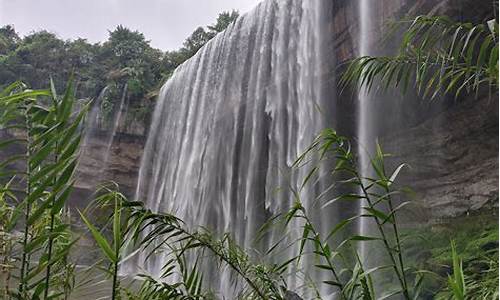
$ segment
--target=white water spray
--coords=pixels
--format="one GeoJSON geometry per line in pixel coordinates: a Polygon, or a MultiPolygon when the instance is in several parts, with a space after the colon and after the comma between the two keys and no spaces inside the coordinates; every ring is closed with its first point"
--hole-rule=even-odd
{"type": "MultiPolygon", "coordinates": [[[[328,16],[331,0],[270,0],[262,3],[253,11],[241,17],[225,31],[206,44],[195,56],[179,67],[162,89],[154,114],[140,169],[137,196],[152,210],[173,213],[191,227],[206,226],[218,234],[229,232],[238,244],[245,249],[253,248],[258,229],[272,216],[287,210],[296,202],[291,187],[297,191],[310,170],[306,167],[296,170],[292,166],[297,157],[311,144],[315,136],[328,125],[332,117],[324,113],[334,102],[334,95],[323,96],[322,89],[325,78],[324,68],[329,58],[323,49],[327,34],[323,33],[328,23],[322,23],[328,16]]],[[[314,185],[309,185],[303,189],[302,202],[318,225],[318,231],[325,232],[338,222],[335,215],[326,213],[313,206],[313,201],[322,191],[322,181],[314,185]]],[[[217,270],[213,264],[204,268],[204,276],[225,298],[234,299],[235,280],[226,269],[217,270]]],[[[161,274],[162,265],[168,258],[161,253],[144,262],[145,253],[138,253],[136,268],[149,271],[153,276],[161,274]]],[[[283,236],[276,232],[270,234],[259,246],[263,249],[269,249],[283,236]]],[[[306,282],[301,273],[290,277],[289,289],[303,288],[306,282]]],[[[285,249],[276,260],[295,256],[298,249],[285,249]]],[[[299,237],[302,223],[298,220],[294,224],[297,231],[291,239],[299,237]]],[[[312,275],[316,281],[321,281],[324,272],[315,270],[312,275]]],[[[315,269],[312,257],[310,261],[301,261],[305,268],[315,269]]],[[[259,254],[259,259],[269,259],[259,254]]]]}

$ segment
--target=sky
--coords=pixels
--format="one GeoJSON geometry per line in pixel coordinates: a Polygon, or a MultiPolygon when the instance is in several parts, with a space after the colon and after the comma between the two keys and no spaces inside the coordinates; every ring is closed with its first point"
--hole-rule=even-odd
{"type": "Polygon", "coordinates": [[[184,40],[199,26],[205,26],[213,23],[220,12],[235,9],[243,13],[248,12],[263,0],[0,0],[0,27],[11,23],[22,36],[36,30],[45,29],[55,33],[61,38],[66,39],[85,38],[92,42],[106,41],[109,31],[121,24],[131,29],[144,33],[146,39],[150,40],[152,46],[163,50],[172,50],[180,48],[184,40]]]}

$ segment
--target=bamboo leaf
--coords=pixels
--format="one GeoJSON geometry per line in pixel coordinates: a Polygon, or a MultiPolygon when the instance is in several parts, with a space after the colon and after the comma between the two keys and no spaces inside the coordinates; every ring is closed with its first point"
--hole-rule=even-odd
{"type": "Polygon", "coordinates": [[[392,223],[394,223],[393,222],[390,216],[381,211],[371,207],[364,207],[363,209],[369,212],[371,216],[378,219],[382,222],[383,222],[386,220],[392,223]]]}
{"type": "Polygon", "coordinates": [[[395,181],[397,177],[403,168],[409,166],[406,164],[400,164],[392,174],[389,179],[388,184],[388,186],[391,186],[395,181]]]}
{"type": "Polygon", "coordinates": [[[115,254],[116,252],[118,256],[119,255],[122,242],[121,239],[121,209],[119,201],[118,201],[115,196],[115,205],[113,217],[113,234],[114,238],[115,254]]]}
{"type": "Polygon", "coordinates": [[[109,244],[104,237],[90,222],[78,209],[78,211],[82,219],[85,223],[89,229],[92,235],[102,251],[106,256],[112,263],[116,263],[117,261],[117,257],[115,252],[114,252],[109,244]]]}
{"type": "Polygon", "coordinates": [[[57,199],[54,203],[50,214],[54,215],[58,214],[61,210],[69,197],[69,196],[73,190],[73,187],[74,181],[67,185],[66,187],[57,198],[57,199]]]}

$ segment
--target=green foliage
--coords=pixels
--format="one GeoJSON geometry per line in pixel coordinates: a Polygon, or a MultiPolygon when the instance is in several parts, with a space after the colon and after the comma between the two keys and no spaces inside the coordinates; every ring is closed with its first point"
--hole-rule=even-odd
{"type": "Polygon", "coordinates": [[[0,29],[0,57],[15,49],[15,45],[19,42],[20,39],[18,35],[15,31],[14,27],[10,25],[7,25],[1,28],[0,29]]]}
{"type": "Polygon", "coordinates": [[[448,281],[449,289],[453,292],[454,299],[459,300],[465,300],[466,290],[465,282],[462,265],[462,262],[456,251],[456,247],[453,241],[451,247],[452,251],[453,271],[453,275],[448,277],[448,281]]]}
{"type": "Polygon", "coordinates": [[[125,67],[129,61],[141,58],[150,46],[148,41],[146,41],[144,35],[137,31],[132,31],[128,29],[121,25],[119,25],[115,30],[109,32],[109,39],[104,45],[104,47],[109,49],[117,60],[122,63],[122,67],[125,67]]]}
{"type": "MultiPolygon", "coordinates": [[[[302,233],[294,245],[299,251],[297,256],[281,258],[278,262],[270,263],[259,257],[254,258],[236,244],[228,233],[218,237],[205,229],[187,230],[182,221],[169,213],[153,213],[139,202],[129,201],[114,188],[107,187],[98,192],[97,204],[100,211],[112,211],[106,226],[95,225],[86,212],[80,214],[105,259],[107,266],[103,269],[112,282],[111,299],[214,299],[200,269],[208,261],[230,269],[244,284],[239,294],[240,299],[287,299],[286,276],[298,276],[292,270],[299,268],[310,255],[315,267],[328,277],[318,285],[334,290],[342,300],[387,298],[420,299],[425,293],[426,277],[432,276],[448,282],[448,288],[432,295],[444,299],[486,299],[498,297],[498,251],[480,257],[482,275],[475,274],[467,257],[483,246],[464,247],[458,242],[451,247],[451,253],[435,254],[450,260],[451,271],[444,274],[434,274],[407,263],[403,241],[397,219],[399,212],[411,203],[403,200],[405,190],[398,188],[396,181],[405,164],[388,173],[384,161],[386,156],[379,144],[371,163],[372,177],[364,178],[357,170],[357,160],[347,139],[338,135],[334,130],[326,129],[296,161],[294,167],[301,168],[313,164],[299,189],[294,191],[295,205],[287,212],[270,220],[269,225],[300,223],[302,233]],[[338,179],[335,184],[357,192],[343,193],[328,201],[316,198],[316,202],[324,208],[339,202],[360,202],[364,211],[336,224],[327,235],[321,235],[301,199],[304,188],[320,177],[319,170],[325,166],[333,166],[328,175],[338,179]],[[119,266],[131,247],[146,253],[147,260],[160,251],[170,258],[163,262],[161,279],[139,273],[133,287],[124,287],[119,276],[119,266]],[[386,254],[382,264],[368,268],[358,251],[360,242],[386,254]],[[361,220],[371,220],[377,233],[346,236],[344,230],[361,220]],[[388,286],[379,287],[373,282],[380,277],[394,278],[388,286]]],[[[75,267],[68,257],[75,242],[63,210],[72,190],[80,138],[79,126],[88,108],[74,112],[75,96],[74,80],[69,81],[62,96],[57,94],[58,86],[49,80],[50,90],[31,91],[19,82],[7,87],[0,93],[0,124],[4,131],[18,134],[0,143],[1,148],[17,146],[25,150],[25,154],[10,157],[0,165],[0,175],[4,178],[0,194],[0,249],[2,253],[1,270],[4,283],[0,288],[4,299],[68,298],[76,287],[75,267]],[[25,167],[22,171],[12,167],[17,162],[25,167]],[[19,284],[17,289],[13,287],[14,278],[19,284]]],[[[128,85],[134,98],[140,98],[158,87],[156,81],[168,77],[171,71],[237,18],[237,13],[222,13],[215,24],[205,29],[200,27],[189,37],[181,50],[163,54],[150,46],[141,33],[120,26],[110,33],[110,39],[102,45],[90,45],[84,39],[65,43],[49,32],[38,32],[20,40],[11,27],[4,27],[0,32],[0,63],[7,67],[0,72],[0,79],[21,70],[26,77],[47,75],[58,70],[54,65],[59,59],[79,68],[76,77],[85,88],[92,89],[93,81],[112,81],[113,86],[128,85]],[[29,72],[42,70],[34,75],[29,72]]],[[[444,18],[421,17],[414,22],[404,36],[400,55],[395,58],[361,58],[351,63],[342,84],[353,83],[370,87],[379,79],[386,87],[401,85],[406,89],[415,76],[418,90],[424,95],[454,91],[457,96],[462,90],[477,91],[483,83],[498,90],[498,52],[497,25],[490,27],[452,22],[444,18]]],[[[281,241],[267,250],[268,254],[289,246],[281,241]]],[[[103,101],[101,105],[113,110],[113,101],[103,101]]],[[[481,239],[498,241],[498,231],[495,236],[486,236],[481,239]]],[[[145,110],[142,104],[136,111],[145,110]]]]}
{"type": "Polygon", "coordinates": [[[448,277],[454,273],[452,248],[450,246],[450,239],[453,239],[454,247],[462,262],[463,275],[465,280],[466,299],[498,299],[498,216],[489,211],[485,211],[444,221],[443,223],[416,229],[407,229],[403,236],[413,236],[419,239],[406,239],[404,253],[410,263],[414,268],[425,269],[432,275],[423,282],[422,298],[445,299],[453,298],[452,290],[448,288],[448,277]]]}
{"type": "Polygon", "coordinates": [[[247,299],[283,299],[283,291],[281,287],[284,283],[282,276],[286,269],[286,265],[269,265],[261,263],[254,263],[247,253],[237,246],[228,234],[219,239],[206,230],[190,232],[185,229],[181,220],[172,215],[163,213],[153,213],[139,202],[128,201],[122,194],[110,189],[98,198],[99,208],[104,208],[111,198],[120,200],[121,204],[115,207],[114,212],[110,218],[114,222],[113,231],[115,238],[115,245],[117,237],[116,232],[121,231],[126,238],[121,239],[120,247],[113,247],[98,230],[84,217],[85,222],[108,260],[115,263],[119,261],[120,253],[132,245],[140,251],[147,253],[146,260],[157,253],[161,252],[172,258],[162,264],[163,272],[159,280],[147,275],[139,274],[141,288],[124,291],[130,299],[209,299],[212,295],[203,288],[203,274],[198,270],[204,259],[214,259],[229,268],[246,283],[247,287],[241,291],[241,297],[247,299]],[[194,257],[199,257],[191,267],[187,262],[187,257],[194,257]],[[117,215],[122,216],[119,223],[117,215]],[[118,223],[123,227],[118,230],[118,223]],[[180,278],[176,274],[182,274],[180,278]]]}
{"type": "Polygon", "coordinates": [[[59,98],[53,85],[50,91],[43,90],[37,91],[26,90],[24,85],[18,82],[7,87],[0,94],[0,123],[3,133],[14,137],[2,143],[1,147],[19,147],[24,149],[25,154],[11,157],[2,163],[0,173],[3,178],[8,178],[8,183],[3,188],[3,196],[0,214],[5,217],[2,222],[2,235],[9,238],[4,244],[8,273],[3,292],[7,299],[11,297],[18,299],[32,299],[60,297],[67,297],[70,291],[71,277],[70,270],[74,267],[68,261],[69,250],[75,242],[68,230],[68,225],[64,220],[62,209],[69,197],[74,183],[73,175],[76,165],[78,149],[81,137],[79,127],[86,113],[86,108],[79,112],[73,112],[74,91],[71,79],[64,94],[59,98]],[[9,280],[12,273],[20,285],[15,290],[9,280]],[[14,163],[22,164],[25,170],[15,169],[14,163]],[[38,258],[36,263],[31,262],[34,257],[38,258]],[[21,233],[13,235],[15,230],[21,233]]]}
{"type": "Polygon", "coordinates": [[[403,190],[394,189],[394,184],[404,165],[397,167],[389,176],[386,172],[384,160],[386,156],[378,144],[375,156],[371,160],[371,165],[375,178],[363,178],[358,171],[356,158],[347,139],[338,135],[334,130],[328,129],[323,131],[304,154],[299,157],[295,163],[295,167],[302,167],[313,162],[317,156],[317,163],[311,169],[309,175],[305,178],[300,190],[294,192],[297,199],[296,205],[285,215],[287,224],[294,218],[302,219],[304,230],[302,236],[299,255],[303,255],[306,243],[311,243],[315,255],[322,259],[322,263],[315,267],[331,272],[332,280],[324,283],[338,288],[342,299],[356,299],[360,297],[373,300],[376,294],[372,282],[372,276],[379,272],[391,269],[399,285],[398,289],[392,292],[391,295],[399,295],[405,299],[412,299],[411,293],[418,294],[420,287],[418,283],[411,287],[407,281],[410,270],[406,269],[402,253],[402,246],[396,216],[409,202],[400,202],[397,206],[393,197],[404,194],[403,190]],[[309,219],[306,211],[300,202],[300,195],[303,188],[317,176],[320,164],[325,164],[325,160],[333,160],[334,166],[328,176],[339,176],[347,179],[334,183],[337,187],[342,184],[360,191],[359,194],[347,193],[320,204],[323,208],[342,201],[347,202],[359,201],[364,211],[360,214],[341,221],[331,230],[327,237],[323,237],[314,229],[314,225],[309,219]],[[377,266],[369,270],[364,270],[363,262],[357,252],[355,245],[360,242],[365,243],[381,243],[384,250],[389,260],[389,264],[377,266]],[[342,239],[339,234],[343,228],[363,219],[372,220],[378,231],[378,235],[352,235],[342,239]],[[347,280],[342,279],[341,273],[349,275],[347,280]],[[354,257],[354,265],[350,257],[354,257]],[[332,248],[332,241],[336,242],[332,248]]]}
{"type": "MultiPolygon", "coordinates": [[[[131,108],[142,107],[152,110],[153,104],[151,100],[158,92],[161,86],[169,77],[177,67],[191,57],[219,32],[223,30],[239,16],[236,11],[220,13],[216,23],[205,29],[201,27],[195,30],[186,40],[183,47],[176,51],[163,52],[158,49],[153,48],[143,34],[120,25],[110,32],[108,40],[101,44],[93,44],[84,39],[66,40],[59,39],[55,34],[44,30],[32,33],[20,39],[13,26],[9,25],[0,28],[0,87],[5,86],[9,83],[19,80],[27,84],[30,88],[41,89],[50,85],[49,78],[53,78],[58,90],[64,89],[71,74],[74,74],[75,82],[78,86],[78,98],[95,98],[105,86],[123,86],[128,83],[131,108]]],[[[121,92],[110,96],[110,103],[120,102],[121,92]]],[[[141,114],[137,120],[146,121],[141,114]]],[[[134,108],[128,111],[135,112],[134,108]]]]}
{"type": "Polygon", "coordinates": [[[183,45],[187,52],[191,56],[195,54],[200,48],[208,42],[211,38],[208,33],[207,33],[203,27],[198,27],[186,40],[183,45]]]}
{"type": "Polygon", "coordinates": [[[170,51],[165,54],[163,61],[164,66],[171,71],[164,73],[167,77],[181,64],[195,54],[202,47],[219,33],[225,30],[230,25],[235,22],[239,15],[238,11],[233,10],[232,12],[222,12],[218,17],[215,24],[208,26],[207,29],[202,27],[198,27],[185,41],[182,48],[176,51],[170,51]]]}
{"type": "Polygon", "coordinates": [[[121,256],[124,251],[125,241],[121,230],[123,221],[122,216],[122,211],[123,195],[105,187],[103,189],[103,194],[97,199],[101,209],[110,203],[113,205],[113,211],[111,223],[112,223],[112,235],[113,237],[111,242],[106,240],[105,236],[85,217],[83,213],[79,212],[82,219],[88,228],[104,256],[111,263],[111,271],[107,272],[112,278],[112,287],[111,300],[120,299],[120,292],[118,276],[119,276],[119,265],[121,262],[122,257],[121,256]]]}
{"type": "MultiPolygon", "coordinates": [[[[313,256],[314,268],[327,273],[329,278],[318,284],[335,289],[340,299],[387,299],[394,297],[405,299],[422,299],[427,278],[446,281],[445,277],[431,271],[426,271],[406,262],[404,245],[408,242],[408,237],[401,234],[397,220],[398,213],[410,204],[401,198],[406,192],[405,188],[397,188],[396,179],[404,168],[404,163],[387,174],[384,159],[386,155],[379,145],[371,162],[374,178],[363,178],[357,171],[356,158],[347,139],[330,129],[326,129],[295,163],[295,167],[301,168],[314,163],[299,190],[295,191],[296,203],[285,215],[273,217],[262,229],[261,234],[278,225],[289,227],[293,221],[298,221],[302,228],[301,238],[290,244],[282,240],[265,251],[268,255],[294,245],[300,250],[296,257],[280,257],[280,261],[272,263],[253,258],[237,245],[228,233],[219,238],[205,229],[188,231],[181,220],[169,213],[155,213],[144,207],[141,202],[131,201],[112,189],[99,199],[106,199],[113,194],[112,199],[120,199],[122,205],[116,206],[109,222],[114,224],[112,232],[117,233],[118,223],[122,225],[121,232],[126,236],[122,241],[124,246],[116,248],[86,220],[95,238],[109,260],[113,261],[121,251],[131,245],[134,250],[146,253],[146,262],[159,252],[170,258],[162,263],[163,273],[159,279],[140,274],[139,288],[124,289],[128,299],[211,299],[212,295],[206,288],[199,266],[206,260],[215,259],[222,266],[228,267],[245,285],[239,293],[240,299],[286,299],[288,294],[286,280],[288,276],[298,276],[294,271],[307,256],[313,256]],[[335,162],[328,175],[344,179],[335,182],[336,186],[342,185],[356,189],[361,193],[344,193],[329,201],[317,200],[322,209],[337,202],[360,202],[365,210],[359,214],[341,221],[324,236],[319,233],[300,200],[300,195],[306,185],[316,181],[320,165],[330,165],[330,159],[335,162]],[[342,231],[362,219],[371,220],[379,233],[369,235],[344,235],[342,231]],[[386,259],[382,259],[368,269],[359,252],[358,243],[370,244],[371,251],[384,251],[386,259]],[[382,286],[375,285],[374,281],[381,277],[395,278],[382,286]],[[189,267],[187,263],[188,257],[193,265],[189,267]],[[117,207],[122,208],[118,214],[117,207]]],[[[480,286],[481,281],[470,281],[464,272],[454,245],[453,252],[444,256],[452,260],[453,274],[449,276],[449,291],[454,299],[474,299],[479,295],[498,295],[480,286]]],[[[496,265],[490,263],[494,271],[496,265]]]]}
{"type": "Polygon", "coordinates": [[[213,38],[216,34],[221,32],[225,30],[226,28],[237,20],[239,16],[239,12],[235,10],[234,10],[230,12],[228,11],[220,13],[217,19],[215,24],[208,26],[208,34],[213,38]]]}
{"type": "Polygon", "coordinates": [[[413,20],[403,36],[398,55],[378,57],[365,56],[352,60],[342,78],[341,83],[342,88],[351,85],[355,87],[365,86],[369,90],[375,85],[384,90],[394,87],[399,87],[405,92],[410,88],[414,88],[424,97],[434,98],[443,93],[452,93],[457,97],[463,92],[478,92],[482,86],[487,86],[498,92],[498,20],[492,20],[486,24],[477,24],[457,22],[443,16],[432,17],[426,16],[419,16],[413,20]]]}

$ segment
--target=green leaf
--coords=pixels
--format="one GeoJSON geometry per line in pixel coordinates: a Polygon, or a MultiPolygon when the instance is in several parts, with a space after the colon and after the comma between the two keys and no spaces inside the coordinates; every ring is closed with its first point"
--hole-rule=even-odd
{"type": "Polygon", "coordinates": [[[63,160],[65,168],[59,178],[58,177],[55,185],[53,189],[60,190],[62,186],[67,184],[69,182],[73,175],[76,168],[78,162],[77,158],[73,158],[73,159],[68,161],[64,160],[63,160]]]}
{"type": "Polygon", "coordinates": [[[380,240],[380,238],[367,236],[357,235],[356,235],[349,238],[350,241],[367,241],[380,240]]]}
{"type": "Polygon", "coordinates": [[[0,102],[6,103],[10,103],[15,102],[21,100],[25,100],[31,98],[35,98],[39,96],[50,96],[50,92],[46,90],[39,90],[33,91],[27,90],[22,92],[7,96],[0,98],[0,102]]]}
{"type": "Polygon", "coordinates": [[[390,223],[394,223],[393,222],[392,218],[383,212],[374,208],[368,207],[363,207],[363,209],[369,212],[371,216],[378,219],[382,222],[386,220],[390,222],[390,223]]]}
{"type": "Polygon", "coordinates": [[[58,105],[57,104],[57,97],[58,99],[57,93],[54,82],[52,77],[50,77],[50,85],[51,95],[54,102],[54,104],[58,105]]]}
{"type": "Polygon", "coordinates": [[[326,270],[331,272],[332,270],[332,268],[328,265],[316,265],[314,266],[320,269],[326,270]]]}
{"type": "Polygon", "coordinates": [[[347,219],[343,220],[336,225],[331,231],[327,237],[326,239],[327,241],[336,234],[336,233],[349,224],[354,220],[355,220],[359,217],[357,216],[347,219]]]}
{"type": "Polygon", "coordinates": [[[40,165],[52,152],[54,148],[53,146],[54,146],[56,140],[54,139],[45,144],[40,150],[39,150],[34,153],[33,154],[30,158],[29,161],[31,168],[34,169],[40,165]]]}
{"type": "Polygon", "coordinates": [[[68,143],[76,136],[75,134],[85,117],[88,111],[89,105],[87,104],[79,113],[75,119],[73,120],[72,124],[66,131],[59,144],[59,147],[63,149],[67,147],[68,143]]]}
{"type": "Polygon", "coordinates": [[[76,154],[79,148],[81,140],[81,135],[77,135],[72,141],[63,151],[60,157],[61,160],[63,160],[67,159],[72,156],[76,154]]]}
{"type": "Polygon", "coordinates": [[[115,253],[119,254],[120,253],[121,241],[121,206],[118,200],[115,195],[115,204],[113,216],[113,233],[114,239],[115,253]]]}
{"type": "Polygon", "coordinates": [[[74,77],[72,73],[69,80],[68,80],[64,96],[63,97],[60,104],[58,114],[58,119],[66,121],[69,120],[70,114],[71,114],[74,101],[75,90],[74,89],[74,77]]]}
{"type": "Polygon", "coordinates": [[[400,165],[399,165],[390,177],[389,179],[388,186],[391,186],[395,181],[399,174],[403,168],[409,166],[406,164],[402,164],[400,165]]]}
{"type": "Polygon", "coordinates": [[[323,281],[323,283],[334,286],[338,287],[342,287],[342,284],[338,282],[334,281],[332,281],[326,280],[328,281],[323,281]]]}
{"type": "Polygon", "coordinates": [[[24,249],[24,252],[27,253],[32,253],[36,248],[40,246],[47,240],[48,240],[48,236],[46,235],[40,235],[36,237],[29,242],[24,249]]]}
{"type": "Polygon", "coordinates": [[[117,261],[117,256],[115,252],[114,252],[109,244],[104,237],[89,221],[78,209],[78,211],[82,219],[85,223],[89,229],[92,235],[102,251],[105,255],[112,263],[116,263],[117,261]]]}
{"type": "Polygon", "coordinates": [[[73,190],[73,186],[74,182],[73,180],[71,183],[66,186],[66,187],[57,198],[57,200],[55,201],[50,214],[54,215],[58,214],[61,210],[66,202],[70,195],[73,190]]]}
{"type": "Polygon", "coordinates": [[[455,299],[460,300],[465,300],[465,292],[466,288],[464,276],[462,266],[462,262],[456,251],[456,246],[453,241],[451,245],[452,250],[453,272],[453,277],[450,276],[448,281],[451,289],[452,289],[455,299]]]}
{"type": "Polygon", "coordinates": [[[51,201],[50,198],[44,201],[43,201],[42,205],[41,205],[36,209],[34,213],[32,213],[27,222],[28,226],[30,226],[34,224],[44,213],[45,211],[49,209],[51,205],[51,201]]]}

